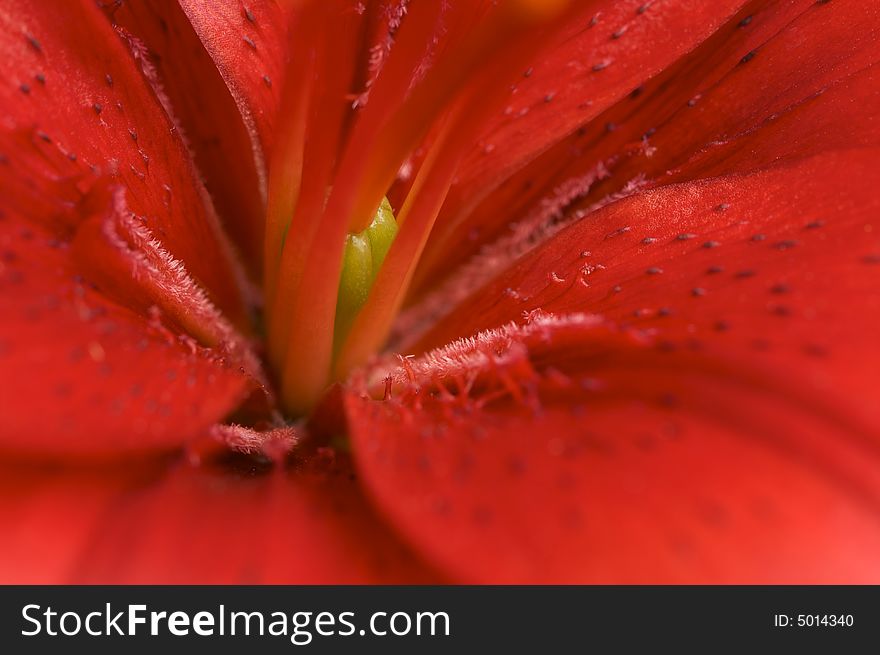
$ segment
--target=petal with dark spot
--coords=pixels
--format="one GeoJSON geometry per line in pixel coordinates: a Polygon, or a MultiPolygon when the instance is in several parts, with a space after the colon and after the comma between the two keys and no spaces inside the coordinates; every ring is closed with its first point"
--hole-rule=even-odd
{"type": "MultiPolygon", "coordinates": [[[[3,132],[14,131],[38,135],[40,151],[3,151],[14,175],[27,176],[26,184],[36,185],[60,175],[78,179],[80,186],[88,186],[97,174],[110,176],[128,189],[128,201],[133,211],[144,217],[149,228],[161,239],[175,258],[186,261],[191,273],[236,324],[244,325],[245,311],[235,267],[229,257],[230,251],[184,145],[122,38],[118,36],[92,1],[82,0],[54,5],[13,1],[0,12],[2,24],[0,75],[6,81],[0,88],[0,100],[5,109],[3,132]],[[17,88],[20,81],[31,78],[36,72],[45,76],[46,83],[23,95],[17,88]],[[64,172],[52,161],[62,155],[72,165],[64,172]],[[39,50],[30,45],[29,37],[40,42],[39,50]],[[95,102],[103,107],[99,115],[94,110],[95,102]]],[[[51,194],[54,190],[48,185],[37,192],[51,194]]]]}
{"type": "Polygon", "coordinates": [[[795,384],[770,379],[696,353],[670,354],[651,338],[584,314],[549,316],[533,312],[528,323],[479,334],[393,367],[373,371],[376,380],[387,379],[384,401],[350,391],[346,401],[358,469],[380,509],[406,539],[443,570],[463,581],[482,583],[790,583],[865,582],[880,579],[876,552],[880,544],[880,445],[870,428],[820,402],[805,402],[795,384]]]}
{"type": "Polygon", "coordinates": [[[302,465],[298,471],[268,468],[267,462],[232,456],[227,461],[193,465],[178,459],[127,463],[126,467],[57,468],[20,463],[4,465],[0,486],[0,518],[5,526],[0,561],[0,579],[5,583],[229,583],[390,583],[406,581],[436,582],[438,578],[391,535],[366,505],[344,457],[302,465]]]}

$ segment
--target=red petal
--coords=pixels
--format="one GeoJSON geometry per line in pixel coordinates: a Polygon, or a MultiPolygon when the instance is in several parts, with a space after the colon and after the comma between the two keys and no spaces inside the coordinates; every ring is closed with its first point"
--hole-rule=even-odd
{"type": "MultiPolygon", "coordinates": [[[[596,117],[644,82],[698,45],[742,5],[744,0],[726,0],[711,3],[691,2],[646,3],[642,0],[585,2],[583,11],[567,23],[554,45],[541,55],[512,89],[509,103],[498,117],[492,121],[459,172],[438,222],[438,229],[447,224],[457,226],[482,199],[513,173],[553,144],[596,117]]],[[[426,255],[431,262],[436,255],[444,264],[434,263],[445,269],[445,253],[459,248],[460,236],[451,248],[445,240],[428,248],[445,246],[443,252],[430,250],[426,255]]],[[[480,224],[470,224],[463,232],[467,239],[480,230],[480,224]]]]}
{"type": "Polygon", "coordinates": [[[177,0],[179,4],[213,60],[235,101],[253,141],[255,155],[267,159],[271,149],[272,137],[280,97],[281,75],[284,63],[286,21],[276,0],[254,0],[244,3],[237,0],[177,0]]]}
{"type": "Polygon", "coordinates": [[[16,383],[3,386],[0,437],[4,449],[60,455],[107,455],[178,446],[229,413],[260,376],[259,365],[249,348],[207,297],[201,284],[239,320],[245,320],[244,308],[223,240],[181,141],[129,52],[91,2],[43,10],[29,4],[3,32],[9,80],[34,79],[18,88],[4,86],[10,113],[0,132],[0,218],[0,239],[4,255],[0,281],[3,286],[0,361],[4,376],[16,383]]]}
{"type": "Polygon", "coordinates": [[[183,462],[132,464],[122,469],[81,470],[36,468],[20,465],[4,469],[0,491],[0,519],[4,525],[0,577],[3,583],[354,583],[429,582],[437,579],[389,534],[364,503],[346,461],[311,464],[299,472],[266,469],[267,464],[241,458],[226,464],[193,466],[183,462]]]}
{"type": "MultiPolygon", "coordinates": [[[[208,350],[191,337],[174,333],[180,328],[155,306],[152,320],[131,310],[143,308],[117,305],[81,276],[82,268],[71,254],[71,248],[37,225],[7,214],[0,222],[0,366],[5,383],[0,386],[0,442],[3,449],[58,455],[104,455],[176,446],[193,437],[233,409],[254,382],[237,368],[247,362],[247,354],[225,349],[235,341],[208,350]]],[[[184,307],[197,315],[203,308],[184,294],[184,307]]],[[[209,332],[222,327],[223,322],[198,319],[209,332]]],[[[118,283],[125,283],[135,257],[122,270],[118,283]]],[[[132,291],[122,297],[135,302],[140,297],[132,291]]],[[[164,278],[147,278],[161,284],[164,278]]]]}
{"type": "Polygon", "coordinates": [[[618,100],[642,82],[660,71],[701,42],[744,4],[744,0],[726,0],[709,4],[690,2],[645,3],[640,0],[590,3],[579,16],[572,18],[554,45],[537,60],[511,94],[510,112],[501,114],[487,129],[482,142],[497,146],[489,152],[477,150],[462,171],[462,184],[467,183],[473,191],[485,184],[499,181],[508,173],[618,100]]]}
{"type": "MultiPolygon", "coordinates": [[[[672,347],[688,349],[770,372],[783,371],[818,395],[829,395],[880,426],[880,410],[870,391],[878,384],[873,360],[880,355],[873,331],[880,322],[880,307],[875,292],[880,239],[874,226],[880,203],[873,189],[879,180],[875,165],[878,149],[832,152],[778,168],[668,186],[620,200],[565,230],[456,309],[427,335],[423,344],[435,344],[510,320],[536,308],[557,313],[589,309],[619,323],[640,327],[672,347]]],[[[760,156],[761,146],[738,144],[748,156],[760,156]]],[[[735,156],[722,160],[736,168],[739,159],[735,156]]]]}
{"type": "Polygon", "coordinates": [[[74,472],[59,468],[30,468],[26,465],[5,463],[0,481],[0,519],[7,528],[1,548],[3,555],[0,559],[0,578],[5,584],[20,583],[46,584],[70,581],[85,547],[95,534],[99,534],[110,514],[114,500],[123,496],[132,487],[151,479],[155,472],[149,467],[117,467],[100,474],[87,470],[74,472]]]}
{"type": "Polygon", "coordinates": [[[563,318],[555,329],[487,335],[403,363],[387,382],[392,399],[383,403],[349,397],[348,407],[358,464],[380,507],[406,537],[446,570],[474,581],[701,582],[862,582],[880,579],[876,556],[880,531],[880,411],[876,396],[880,304],[876,300],[878,171],[876,50],[864,25],[864,3],[811,4],[801,17],[769,14],[772,40],[753,55],[722,49],[707,60],[710,72],[700,101],[691,107],[680,94],[690,80],[679,69],[650,92],[644,115],[625,128],[638,138],[656,118],[647,108],[673,115],[658,131],[660,148],[610,149],[587,167],[571,167],[570,142],[541,164],[573,181],[618,155],[632,177],[643,167],[669,185],[638,192],[616,179],[628,198],[587,197],[591,179],[527,226],[514,246],[545,242],[505,271],[518,250],[491,249],[475,264],[502,273],[463,303],[457,304],[452,284],[475,283],[464,274],[402,322],[401,334],[412,333],[442,305],[454,308],[416,344],[417,351],[545,309],[562,316],[581,311],[597,312],[611,323],[585,327],[579,338],[565,332],[583,321],[563,318]],[[637,335],[642,344],[620,342],[619,331],[637,335]],[[574,224],[546,241],[567,222],[574,224]]]}
{"type": "MultiPolygon", "coordinates": [[[[66,175],[80,177],[84,186],[98,174],[110,176],[128,190],[127,198],[132,210],[145,218],[148,228],[161,240],[176,259],[183,260],[198,283],[208,290],[212,298],[238,325],[246,320],[235,271],[228,258],[228,249],[184,145],[126,45],[91,0],[80,0],[54,5],[11,0],[0,18],[3,36],[0,42],[0,76],[7,81],[0,88],[0,101],[5,110],[3,130],[34,133],[47,142],[41,155],[15,151],[2,153],[17,174],[31,177],[24,184],[46,184],[39,179],[56,176],[59,166],[40,161],[38,156],[68,158],[73,164],[66,175]]],[[[38,190],[49,195],[55,191],[47,185],[38,190]]]]}
{"type": "Polygon", "coordinates": [[[257,133],[258,126],[268,137],[275,111],[275,87],[283,55],[279,36],[283,27],[274,2],[253,1],[245,10],[238,2],[211,2],[209,12],[196,3],[160,1],[109,3],[106,8],[113,22],[132,34],[146,47],[162,88],[181,126],[225,226],[257,279],[261,270],[266,187],[266,163],[263,152],[272,144],[261,141],[257,133]],[[210,55],[184,10],[201,16],[200,26],[208,31],[210,55]],[[218,60],[230,84],[221,75],[211,55],[227,57],[233,61],[218,60]]]}
{"type": "Polygon", "coordinates": [[[880,447],[850,422],[839,422],[818,403],[810,406],[790,397],[791,390],[722,365],[701,355],[670,356],[642,337],[628,337],[600,321],[577,315],[554,319],[536,315],[528,327],[509,327],[406,362],[388,378],[392,399],[382,402],[349,395],[347,403],[358,467],[380,507],[403,535],[442,569],[464,581],[486,583],[742,583],[871,582],[880,579],[876,553],[880,543],[880,447]]]}
{"type": "MultiPolygon", "coordinates": [[[[844,143],[870,143],[869,135],[846,130],[829,119],[840,110],[869,129],[870,104],[849,103],[838,88],[835,100],[821,99],[826,109],[803,109],[801,105],[817,105],[815,97],[878,60],[869,26],[877,9],[858,2],[816,3],[810,0],[789,3],[751,2],[699,47],[546,152],[493,193],[463,222],[438,227],[433,236],[433,265],[420,271],[423,282],[446,276],[456,263],[485,250],[485,256],[471,267],[470,285],[485,279],[511,258],[510,252],[521,252],[544,233],[624,193],[659,182],[699,151],[759,130],[765,135],[779,116],[795,117],[797,140],[814,152],[844,143]],[[807,138],[808,124],[817,120],[825,127],[807,138]]],[[[863,82],[853,89],[854,94],[871,90],[863,82]]],[[[449,282],[450,287],[464,287],[462,278],[449,282]]]]}

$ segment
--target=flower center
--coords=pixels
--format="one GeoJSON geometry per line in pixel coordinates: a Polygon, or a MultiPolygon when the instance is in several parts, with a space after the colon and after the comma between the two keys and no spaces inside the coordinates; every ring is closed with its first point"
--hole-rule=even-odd
{"type": "Polygon", "coordinates": [[[361,43],[370,43],[377,18],[350,0],[300,0],[290,11],[289,56],[279,115],[283,117],[270,160],[264,272],[268,357],[277,377],[283,408],[293,416],[304,415],[315,405],[330,383],[341,379],[381,348],[403,301],[417,263],[455,174],[457,165],[506,96],[510,78],[525,67],[551,20],[561,18],[568,0],[502,0],[496,3],[411,2],[406,10],[392,41],[370,49],[369,65],[362,66],[361,43]],[[412,177],[397,179],[404,162],[415,171],[412,177]],[[396,216],[387,198],[391,189],[398,200],[396,216]]]}

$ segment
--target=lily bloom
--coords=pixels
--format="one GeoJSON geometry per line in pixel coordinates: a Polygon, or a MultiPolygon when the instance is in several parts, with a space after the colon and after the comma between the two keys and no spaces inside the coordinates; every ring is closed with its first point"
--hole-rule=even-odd
{"type": "Polygon", "coordinates": [[[325,1],[222,0],[5,0],[0,8],[0,416],[0,579],[4,582],[356,582],[817,583],[880,582],[880,279],[880,82],[877,4],[854,0],[325,1]]]}

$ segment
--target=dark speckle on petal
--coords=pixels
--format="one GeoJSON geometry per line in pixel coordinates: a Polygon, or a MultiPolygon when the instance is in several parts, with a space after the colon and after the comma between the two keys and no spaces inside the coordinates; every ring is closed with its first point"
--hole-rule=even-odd
{"type": "Polygon", "coordinates": [[[775,305],[770,308],[771,313],[776,316],[783,317],[789,317],[792,313],[790,308],[786,306],[782,305],[775,305]]]}
{"type": "Polygon", "coordinates": [[[752,341],[751,346],[756,350],[761,351],[765,351],[770,350],[771,346],[770,342],[765,339],[758,338],[752,341]]]}
{"type": "Polygon", "coordinates": [[[828,356],[829,352],[827,348],[823,346],[816,344],[806,344],[803,348],[804,353],[810,356],[815,357],[824,357],[828,356]]]}
{"type": "Polygon", "coordinates": [[[630,232],[632,228],[629,226],[624,226],[609,233],[605,235],[605,240],[619,236],[626,233],[630,232]]]}

